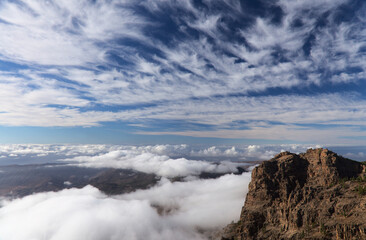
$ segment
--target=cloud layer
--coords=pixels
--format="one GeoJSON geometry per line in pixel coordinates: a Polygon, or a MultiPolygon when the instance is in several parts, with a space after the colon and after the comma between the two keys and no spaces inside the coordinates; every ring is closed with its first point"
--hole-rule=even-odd
{"type": "Polygon", "coordinates": [[[285,141],[309,142],[317,140],[322,143],[327,141],[320,136],[331,134],[334,143],[352,140],[362,142],[365,136],[363,120],[365,116],[363,87],[365,76],[365,56],[364,1],[333,0],[303,1],[280,0],[269,3],[261,0],[249,1],[211,0],[199,1],[149,1],[114,0],[108,1],[59,1],[55,2],[43,0],[17,1],[4,0],[0,6],[0,51],[0,126],[39,126],[46,127],[99,126],[109,122],[121,121],[125,125],[133,123],[136,127],[130,131],[142,134],[168,134],[191,136],[199,136],[198,132],[186,130],[193,126],[202,132],[202,137],[237,138],[279,140],[273,133],[281,133],[285,141]],[[185,127],[170,130],[167,125],[178,122],[185,127]],[[304,129],[310,133],[301,139],[304,129]]]}
{"type": "MultiPolygon", "coordinates": [[[[154,173],[162,176],[159,182],[149,189],[136,191],[128,194],[108,196],[91,186],[87,186],[81,189],[72,188],[57,192],[38,193],[17,199],[0,199],[0,239],[8,240],[15,239],[76,239],[86,238],[95,240],[108,239],[122,239],[141,240],[146,238],[159,240],[178,239],[208,240],[212,234],[229,223],[238,219],[248,188],[251,172],[246,172],[239,175],[227,174],[215,179],[199,179],[195,176],[203,171],[215,172],[234,171],[238,161],[268,159],[280,151],[304,152],[307,148],[318,146],[296,145],[263,145],[217,146],[163,145],[139,146],[104,145],[0,145],[1,161],[24,157],[22,164],[28,163],[32,157],[40,158],[49,157],[54,161],[61,159],[69,161],[78,161],[81,166],[123,168],[130,168],[141,171],[154,173]],[[174,182],[165,177],[186,176],[181,182],[174,182]]],[[[362,148],[343,148],[344,156],[364,158],[366,151],[362,148]]]]}
{"type": "Polygon", "coordinates": [[[194,175],[198,175],[203,172],[214,173],[222,173],[237,172],[236,167],[248,165],[243,163],[221,162],[217,164],[202,161],[188,160],[184,158],[172,159],[167,156],[161,156],[149,153],[144,153],[136,155],[135,153],[128,151],[114,151],[106,154],[90,157],[77,157],[70,159],[66,159],[66,161],[73,162],[77,162],[76,166],[84,167],[105,168],[133,169],[137,171],[148,173],[153,173],[159,176],[170,177],[177,177],[194,175]]]}
{"type": "MultiPolygon", "coordinates": [[[[322,147],[318,145],[285,144],[275,145],[250,145],[222,146],[202,145],[202,146],[182,144],[183,145],[170,145],[172,144],[160,145],[132,146],[126,145],[63,145],[41,144],[6,144],[0,145],[0,165],[13,164],[22,164],[52,162],[60,160],[74,162],[84,166],[102,167],[133,168],[140,171],[157,172],[164,176],[163,172],[165,171],[183,175],[196,174],[202,171],[221,172],[229,171],[230,172],[235,171],[235,167],[244,163],[229,163],[231,162],[267,160],[271,158],[276,154],[282,151],[289,151],[298,153],[304,152],[309,148],[322,147]]],[[[347,153],[355,153],[351,149],[347,153]]]]}
{"type": "Polygon", "coordinates": [[[171,239],[194,239],[198,240],[209,239],[201,232],[219,229],[233,220],[237,221],[250,177],[250,173],[246,173],[240,176],[236,175],[227,175],[217,179],[203,180],[196,180],[188,182],[172,183],[164,179],[159,185],[151,189],[138,191],[134,193],[112,197],[105,196],[96,189],[90,186],[80,189],[70,189],[57,192],[50,192],[31,195],[24,198],[11,201],[2,200],[0,211],[0,237],[5,240],[12,239],[77,239],[84,238],[97,240],[102,239],[127,239],[136,240],[149,238],[158,240],[171,239]],[[157,207],[164,209],[159,215],[157,207]]]}

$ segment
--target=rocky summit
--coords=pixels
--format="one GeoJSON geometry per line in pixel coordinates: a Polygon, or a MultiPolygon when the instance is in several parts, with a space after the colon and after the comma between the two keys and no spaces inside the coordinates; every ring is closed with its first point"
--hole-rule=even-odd
{"type": "Polygon", "coordinates": [[[239,222],[231,224],[225,229],[225,233],[222,239],[228,240],[275,239],[366,239],[366,166],[362,163],[348,159],[326,149],[309,149],[306,153],[298,154],[283,152],[277,155],[271,160],[263,162],[253,170],[252,177],[245,203],[241,213],[239,222]]]}

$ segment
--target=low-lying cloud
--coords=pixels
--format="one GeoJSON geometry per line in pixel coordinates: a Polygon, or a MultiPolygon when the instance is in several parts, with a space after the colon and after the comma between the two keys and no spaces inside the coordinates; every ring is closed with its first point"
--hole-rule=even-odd
{"type": "Polygon", "coordinates": [[[153,173],[159,176],[168,177],[186,176],[193,175],[198,175],[203,172],[218,173],[238,172],[237,167],[248,165],[244,163],[223,162],[217,163],[213,163],[206,161],[189,160],[184,158],[172,159],[167,156],[148,153],[137,154],[133,151],[122,150],[118,150],[96,156],[82,156],[65,160],[68,161],[77,162],[72,165],[74,165],[82,167],[107,168],[133,169],[137,171],[148,173],[153,173]]]}
{"type": "MultiPolygon", "coordinates": [[[[35,194],[14,200],[4,199],[0,201],[0,239],[4,240],[19,239],[50,239],[54,240],[75,239],[90,239],[94,240],[115,239],[137,240],[148,239],[156,240],[181,239],[206,240],[212,234],[232,221],[238,220],[250,179],[250,172],[246,172],[239,175],[231,174],[237,171],[237,166],[244,166],[250,168],[250,163],[217,160],[229,156],[237,158],[242,154],[244,150],[233,147],[196,147],[184,145],[125,146],[119,145],[1,145],[0,149],[1,155],[8,159],[15,159],[21,157],[30,159],[35,156],[54,157],[68,164],[84,167],[103,168],[127,168],[148,173],[153,173],[161,177],[160,181],[154,186],[146,190],[138,190],[128,194],[108,196],[91,186],[87,186],[81,189],[72,188],[56,192],[47,192],[35,194]],[[200,179],[196,176],[203,172],[220,173],[229,173],[215,179],[200,179]],[[179,176],[184,177],[184,182],[174,182],[168,178],[179,176]],[[191,160],[187,157],[197,157],[201,160],[191,160]],[[216,161],[203,161],[212,158],[216,161]]],[[[70,183],[64,182],[65,186],[70,183]]]]}
{"type": "Polygon", "coordinates": [[[12,159],[23,158],[28,160],[32,158],[40,159],[53,157],[49,160],[55,160],[78,157],[89,156],[95,156],[106,155],[111,152],[120,151],[128,153],[132,156],[148,153],[161,156],[165,155],[171,158],[201,159],[206,160],[214,159],[219,160],[262,160],[270,159],[276,154],[281,151],[304,152],[309,148],[321,147],[319,145],[301,144],[254,145],[216,146],[198,146],[183,144],[176,145],[166,144],[140,146],[122,145],[88,144],[79,145],[43,144],[2,144],[0,147],[0,158],[4,158],[1,161],[12,159]]]}
{"type": "MultiPolygon", "coordinates": [[[[198,179],[197,175],[203,172],[234,172],[239,160],[245,160],[248,168],[251,160],[269,159],[275,154],[282,151],[303,152],[308,148],[317,146],[297,145],[256,145],[222,146],[159,145],[145,146],[97,145],[0,145],[1,155],[11,159],[10,154],[26,157],[40,155],[51,156],[81,167],[96,167],[129,168],[158,175],[162,177],[156,185],[148,189],[121,195],[108,196],[91,186],[87,186],[81,189],[68,189],[57,192],[40,193],[13,200],[5,199],[0,200],[0,240],[27,240],[31,239],[74,240],[84,239],[99,240],[110,239],[143,240],[147,239],[156,240],[188,240],[208,240],[212,234],[232,221],[237,221],[247,193],[251,172],[246,172],[239,175],[227,174],[215,179],[198,179]],[[168,178],[182,175],[184,181],[175,182],[168,178]]],[[[353,150],[355,156],[363,157],[362,148],[353,150]]]]}
{"type": "Polygon", "coordinates": [[[244,173],[240,175],[226,175],[216,179],[202,180],[194,180],[186,182],[172,182],[163,178],[158,185],[148,190],[142,190],[129,194],[112,197],[104,195],[94,187],[88,186],[81,189],[70,189],[57,192],[41,193],[10,201],[6,200],[1,201],[0,216],[0,239],[47,239],[58,240],[89,239],[93,240],[106,239],[119,239],[138,240],[142,239],[161,240],[175,239],[179,240],[194,239],[200,240],[208,239],[206,231],[220,228],[234,220],[238,220],[250,177],[250,173],[244,173]]]}
{"type": "Polygon", "coordinates": [[[199,175],[203,172],[212,173],[234,173],[238,172],[237,167],[247,167],[249,164],[242,161],[271,159],[277,153],[285,150],[289,150],[297,152],[306,150],[310,146],[300,145],[281,145],[267,146],[251,145],[240,147],[218,147],[214,146],[196,149],[187,145],[157,145],[153,146],[128,147],[123,147],[92,156],[84,155],[64,159],[61,161],[71,162],[70,164],[82,167],[132,169],[138,171],[146,173],[152,173],[164,177],[177,177],[194,176],[199,175]],[[211,161],[193,160],[190,158],[207,159],[216,160],[216,162],[211,161]]]}

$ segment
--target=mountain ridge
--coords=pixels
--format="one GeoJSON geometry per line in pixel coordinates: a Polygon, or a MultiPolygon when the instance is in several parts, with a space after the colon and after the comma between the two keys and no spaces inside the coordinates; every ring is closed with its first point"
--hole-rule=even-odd
{"type": "Polygon", "coordinates": [[[309,149],[306,153],[296,154],[288,152],[280,153],[270,160],[264,162],[252,170],[252,178],[239,221],[226,227],[225,232],[222,239],[228,240],[259,239],[366,239],[366,196],[366,166],[362,163],[345,158],[327,149],[309,149]]]}

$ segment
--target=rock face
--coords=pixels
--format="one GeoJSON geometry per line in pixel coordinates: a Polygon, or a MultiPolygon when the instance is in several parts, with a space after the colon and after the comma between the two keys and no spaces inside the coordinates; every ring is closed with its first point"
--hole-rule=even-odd
{"type": "Polygon", "coordinates": [[[242,240],[259,239],[366,239],[366,166],[362,163],[344,158],[326,149],[311,149],[304,153],[299,155],[287,152],[280,153],[272,159],[264,162],[254,169],[252,173],[252,178],[249,189],[239,222],[229,225],[226,229],[226,233],[222,239],[238,239],[242,240]]]}

